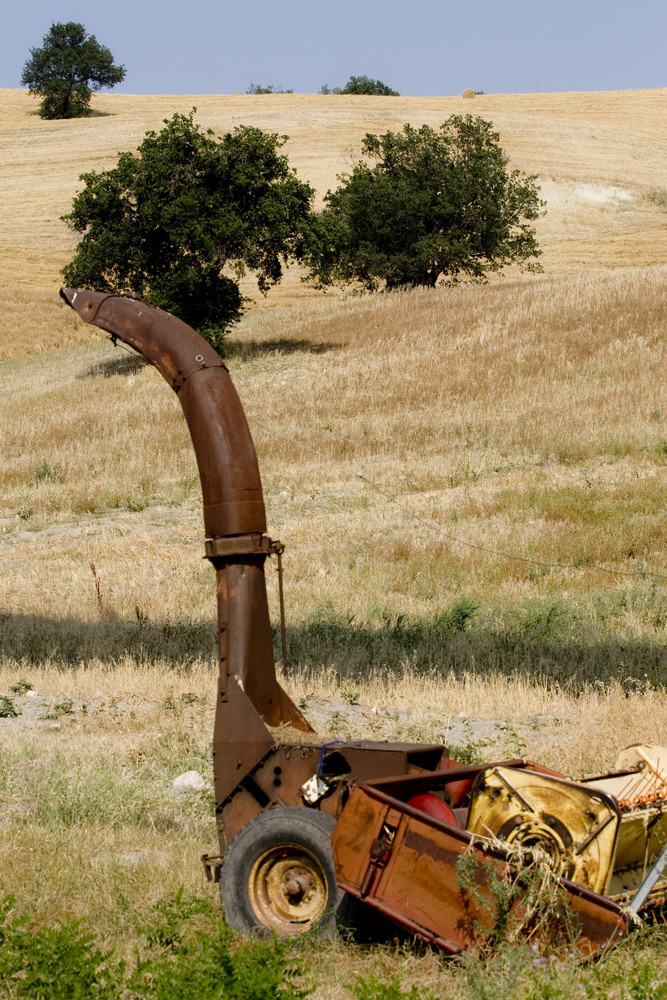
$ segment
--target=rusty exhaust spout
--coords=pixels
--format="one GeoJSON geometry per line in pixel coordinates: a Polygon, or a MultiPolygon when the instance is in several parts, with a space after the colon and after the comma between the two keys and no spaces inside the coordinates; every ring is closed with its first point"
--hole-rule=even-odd
{"type": "Polygon", "coordinates": [[[307,732],[312,729],[277,681],[263,565],[274,544],[266,535],[265,507],[256,454],[243,409],[227,369],[219,355],[196,331],[174,316],[135,299],[86,290],[64,288],[60,294],[85,322],[94,324],[135,349],[154,365],[178,395],[192,438],[201,481],[207,556],[216,568],[220,673],[214,737],[214,754],[235,748],[234,784],[251,771],[276,744],[265,724],[275,726],[286,723],[307,732]]]}

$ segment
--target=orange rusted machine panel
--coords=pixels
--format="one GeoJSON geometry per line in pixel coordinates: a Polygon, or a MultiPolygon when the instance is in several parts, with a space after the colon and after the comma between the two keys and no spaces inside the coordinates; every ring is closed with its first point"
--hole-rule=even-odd
{"type": "MultiPolygon", "coordinates": [[[[450,808],[449,821],[427,813],[416,804],[443,793],[453,804],[469,798],[469,789],[478,786],[491,767],[534,773],[558,784],[566,781],[547,769],[523,760],[466,768],[453,768],[428,777],[404,778],[367,782],[353,791],[331,836],[338,884],[363,903],[418,936],[453,953],[470,946],[477,927],[493,928],[493,899],[488,887],[490,864],[501,878],[511,866],[511,855],[500,841],[478,836],[466,829],[469,805],[450,808]],[[457,865],[468,854],[475,858],[475,892],[471,895],[459,886],[457,865]]],[[[578,935],[575,945],[583,956],[589,956],[627,935],[631,920],[622,905],[566,878],[559,879],[563,897],[573,915],[578,935]]],[[[558,817],[549,817],[557,825],[558,817]]]]}

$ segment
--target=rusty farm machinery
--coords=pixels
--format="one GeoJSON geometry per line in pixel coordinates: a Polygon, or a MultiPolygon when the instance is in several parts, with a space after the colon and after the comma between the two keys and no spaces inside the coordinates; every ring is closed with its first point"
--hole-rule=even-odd
{"type": "Polygon", "coordinates": [[[207,877],[219,882],[223,910],[230,926],[244,930],[264,928],[289,937],[317,927],[329,932],[353,910],[358,921],[373,912],[449,952],[464,949],[471,944],[471,928],[493,920],[489,886],[492,878],[518,872],[536,860],[549,870],[576,924],[576,944],[582,955],[594,954],[664,907],[667,886],[667,749],[637,745],[622,752],[615,773],[575,782],[529,760],[511,760],[470,767],[453,760],[444,746],[363,740],[322,743],[277,680],[264,574],[266,560],[283,552],[281,543],[268,537],[262,488],[254,447],[243,409],[224,362],[207,342],[182,321],[139,300],[85,290],[63,289],[61,295],[79,316],[135,349],[154,365],[178,395],[193,442],[202,485],[206,556],[216,571],[219,671],[213,743],[213,766],[219,855],[203,857],[207,877]],[[462,859],[473,859],[473,893],[464,890],[459,875],[462,859]],[[282,736],[290,728],[299,734],[291,741],[282,736]],[[271,730],[281,726],[280,742],[271,730]]]}

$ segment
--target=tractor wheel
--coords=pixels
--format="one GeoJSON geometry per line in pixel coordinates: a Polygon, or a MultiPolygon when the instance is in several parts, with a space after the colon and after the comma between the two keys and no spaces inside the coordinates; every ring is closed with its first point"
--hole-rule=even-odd
{"type": "Polygon", "coordinates": [[[326,936],[333,936],[351,908],[352,899],[337,887],[330,837],[336,821],[328,815],[302,807],[281,807],[261,814],[251,821],[236,835],[225,854],[220,876],[221,903],[227,924],[232,928],[245,931],[266,929],[283,937],[300,935],[314,928],[326,936]]]}

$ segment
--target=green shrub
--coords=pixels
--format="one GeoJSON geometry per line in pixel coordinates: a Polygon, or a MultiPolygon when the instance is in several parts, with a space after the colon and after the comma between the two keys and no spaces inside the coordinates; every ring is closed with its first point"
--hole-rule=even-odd
{"type": "Polygon", "coordinates": [[[31,683],[26,680],[25,678],[21,678],[17,683],[10,687],[11,693],[21,696],[27,694],[28,691],[33,690],[31,683]]]}
{"type": "Polygon", "coordinates": [[[185,897],[181,889],[173,901],[159,904],[142,930],[147,944],[144,955],[129,970],[125,962],[100,949],[94,934],[85,930],[81,921],[65,921],[55,928],[33,929],[25,915],[11,918],[15,897],[5,896],[0,902],[0,988],[4,997],[38,1000],[173,1000],[177,997],[186,1000],[302,1000],[312,991],[302,980],[302,969],[293,957],[291,943],[256,941],[240,943],[217,916],[213,916],[206,900],[185,897]]]}
{"type": "Polygon", "coordinates": [[[2,695],[4,696],[0,696],[0,718],[13,718],[17,716],[17,712],[13,702],[9,697],[2,695]]]}
{"type": "Polygon", "coordinates": [[[64,475],[64,467],[62,463],[57,463],[51,467],[45,459],[36,469],[29,481],[29,485],[36,486],[43,482],[48,483],[57,483],[62,482],[64,475]]]}
{"type": "Polygon", "coordinates": [[[144,934],[149,946],[148,955],[138,963],[126,985],[132,1000],[172,1000],[176,997],[186,1000],[219,1000],[301,1000],[312,991],[301,983],[302,970],[292,956],[290,942],[251,940],[240,945],[219,916],[213,916],[207,901],[186,896],[181,889],[172,902],[161,902],[154,908],[152,920],[144,927],[144,934]],[[191,922],[198,917],[202,918],[199,925],[192,926],[191,922]]]}
{"type": "Polygon", "coordinates": [[[400,96],[399,93],[391,88],[385,83],[379,80],[375,80],[365,75],[359,76],[351,76],[344,88],[339,91],[341,94],[360,95],[389,96],[400,96]]]}
{"type": "Polygon", "coordinates": [[[72,921],[55,928],[30,929],[26,917],[20,916],[9,919],[15,900],[10,894],[0,901],[0,983],[12,998],[29,998],[33,1000],[112,1000],[121,996],[125,966],[122,961],[113,961],[111,953],[103,953],[95,943],[95,935],[85,931],[79,921],[72,921]]]}
{"type": "Polygon", "coordinates": [[[367,980],[359,976],[354,986],[350,988],[355,1000],[428,1000],[434,994],[420,994],[414,985],[408,994],[400,989],[400,977],[395,977],[388,983],[384,983],[372,974],[367,980]]]}
{"type": "Polygon", "coordinates": [[[293,93],[293,89],[277,89],[272,85],[264,86],[257,84],[251,82],[245,94],[254,95],[281,94],[289,94],[293,93]]]}

